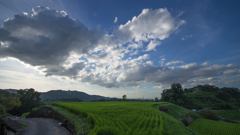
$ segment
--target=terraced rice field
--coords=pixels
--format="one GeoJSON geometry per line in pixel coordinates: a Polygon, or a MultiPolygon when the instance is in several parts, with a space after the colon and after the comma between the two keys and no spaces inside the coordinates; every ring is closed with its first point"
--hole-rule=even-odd
{"type": "MultiPolygon", "coordinates": [[[[182,124],[178,121],[169,115],[159,111],[152,107],[157,105],[153,102],[71,102],[67,103],[55,103],[52,105],[59,106],[65,108],[73,113],[78,114],[82,116],[90,118],[92,123],[94,127],[89,134],[104,135],[152,135],[173,134],[196,134],[192,130],[187,128],[182,124]]],[[[157,103],[160,104],[162,103],[157,103]]]]}
{"type": "Polygon", "coordinates": [[[198,118],[189,125],[189,127],[197,132],[202,135],[240,135],[240,124],[231,123],[215,121],[201,118],[198,118]]]}
{"type": "Polygon", "coordinates": [[[240,111],[232,110],[214,110],[215,113],[221,117],[231,120],[238,121],[240,121],[240,111]]]}

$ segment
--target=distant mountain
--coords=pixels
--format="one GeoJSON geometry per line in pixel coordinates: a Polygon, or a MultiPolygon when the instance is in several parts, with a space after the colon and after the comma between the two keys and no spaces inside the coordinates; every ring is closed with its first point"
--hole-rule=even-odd
{"type": "MultiPolygon", "coordinates": [[[[43,100],[49,99],[53,99],[70,98],[78,98],[82,100],[83,101],[87,101],[103,99],[103,98],[105,99],[109,99],[111,98],[97,95],[87,95],[89,94],[82,92],[74,90],[76,91],[74,91],[66,90],[68,91],[60,90],[51,90],[47,92],[40,92],[41,94],[40,98],[43,100]]],[[[0,89],[0,94],[4,94],[5,95],[9,93],[13,93],[17,94],[18,89],[0,89]]]]}
{"type": "Polygon", "coordinates": [[[89,95],[83,92],[77,91],[73,91],[67,90],[69,91],[57,90],[53,90],[46,92],[42,92],[40,98],[43,100],[50,99],[54,99],[69,98],[78,98],[84,101],[88,101],[102,99],[102,98],[107,99],[109,99],[109,97],[107,97],[96,95],[89,95]]]}
{"type": "Polygon", "coordinates": [[[17,94],[17,91],[19,90],[15,89],[0,89],[2,91],[8,91],[6,92],[17,94]]]}

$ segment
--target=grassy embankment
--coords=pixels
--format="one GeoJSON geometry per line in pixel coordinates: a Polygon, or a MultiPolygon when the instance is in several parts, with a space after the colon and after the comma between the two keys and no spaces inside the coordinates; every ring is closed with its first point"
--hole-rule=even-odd
{"type": "Polygon", "coordinates": [[[238,122],[240,122],[240,111],[232,110],[214,110],[214,111],[218,116],[231,120],[238,122]]]}
{"type": "Polygon", "coordinates": [[[232,123],[222,122],[216,121],[200,118],[198,118],[189,125],[189,127],[197,132],[202,135],[239,135],[240,133],[240,124],[232,123]]]}
{"type": "MultiPolygon", "coordinates": [[[[166,102],[164,103],[160,104],[164,106],[165,106],[169,109],[168,110],[167,114],[171,115],[173,117],[178,120],[181,120],[187,118],[189,116],[190,116],[194,119],[200,117],[201,117],[198,113],[194,112],[193,111],[179,106],[171,103],[166,102]]],[[[158,109],[158,106],[160,105],[154,105],[154,108],[158,109]]]]}
{"type": "MultiPolygon", "coordinates": [[[[196,113],[192,111],[187,109],[170,103],[163,104],[168,108],[168,114],[179,120],[185,118],[190,115],[193,117],[199,117],[199,118],[193,121],[188,127],[192,129],[198,133],[202,135],[212,134],[223,135],[239,135],[240,133],[240,124],[231,123],[215,121],[211,120],[205,119],[203,117],[196,113]]],[[[235,110],[214,110],[215,113],[220,116],[227,119],[233,120],[240,119],[240,112],[238,112],[235,110]]]]}
{"type": "Polygon", "coordinates": [[[180,135],[197,134],[189,128],[184,126],[181,122],[169,115],[156,109],[164,103],[148,102],[87,102],[77,103],[71,102],[73,103],[55,103],[52,105],[59,106],[65,108],[71,112],[75,114],[80,115],[89,119],[90,123],[94,127],[89,134],[96,134],[100,135],[102,134],[106,135],[115,134],[113,135],[120,134],[141,134],[145,135],[176,134],[180,135]]]}

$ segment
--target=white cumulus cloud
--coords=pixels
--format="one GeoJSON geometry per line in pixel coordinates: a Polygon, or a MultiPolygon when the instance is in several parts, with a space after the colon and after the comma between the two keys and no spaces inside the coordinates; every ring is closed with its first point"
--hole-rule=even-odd
{"type": "Polygon", "coordinates": [[[51,76],[67,80],[83,82],[89,84],[93,84],[109,88],[116,87],[132,87],[137,88],[144,84],[152,84],[157,88],[165,88],[176,82],[188,85],[203,84],[201,83],[210,82],[214,84],[229,84],[239,82],[230,80],[229,79],[240,75],[239,65],[209,65],[209,63],[205,63],[198,65],[194,63],[183,64],[183,61],[173,61],[163,65],[165,59],[164,55],[160,59],[161,66],[156,66],[150,58],[151,56],[146,51],[156,50],[156,46],[160,45],[162,40],[167,38],[179,28],[186,21],[172,17],[169,11],[165,8],[155,9],[144,9],[139,15],[134,17],[125,24],[119,26],[112,35],[103,34],[96,29],[90,30],[82,23],[69,17],[65,11],[60,12],[43,7],[35,7],[31,13],[27,13],[16,15],[13,19],[9,19],[5,21],[0,29],[0,59],[15,58],[22,62],[31,66],[45,74],[45,76],[51,76]],[[130,56],[137,54],[144,47],[144,43],[149,43],[139,56],[131,58],[130,56]],[[177,66],[174,64],[180,64],[177,66]],[[168,65],[172,65],[170,68],[168,65]]]}
{"type": "Polygon", "coordinates": [[[144,51],[149,51],[153,50],[156,51],[155,47],[161,44],[161,42],[155,40],[151,40],[147,47],[148,48],[144,51]]]}
{"type": "Polygon", "coordinates": [[[124,40],[130,40],[135,39],[133,40],[137,42],[141,40],[146,41],[150,39],[155,39],[164,40],[164,39],[169,37],[169,35],[176,31],[179,27],[180,26],[184,24],[186,22],[183,20],[173,18],[170,13],[166,8],[161,8],[156,10],[150,9],[143,9],[141,14],[137,16],[135,16],[125,24],[119,26],[119,30],[120,34],[124,35],[124,40]]]}

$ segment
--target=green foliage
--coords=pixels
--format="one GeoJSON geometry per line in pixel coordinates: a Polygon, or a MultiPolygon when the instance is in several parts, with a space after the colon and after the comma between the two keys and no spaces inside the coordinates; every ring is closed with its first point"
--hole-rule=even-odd
{"type": "Polygon", "coordinates": [[[236,110],[214,110],[214,111],[218,116],[231,120],[235,120],[233,121],[237,120],[240,120],[240,111],[236,110]]]}
{"type": "Polygon", "coordinates": [[[171,89],[166,89],[161,93],[162,97],[161,101],[165,101],[173,103],[189,109],[201,109],[205,107],[210,107],[214,109],[237,109],[240,104],[240,90],[237,88],[229,88],[223,87],[225,88],[219,88],[215,86],[207,85],[199,85],[195,87],[191,88],[185,88],[183,92],[181,85],[177,83],[171,85],[171,89]]]}
{"type": "MultiPolygon", "coordinates": [[[[181,120],[187,118],[189,116],[190,116],[194,119],[199,118],[197,117],[201,117],[198,113],[194,112],[191,110],[189,110],[185,108],[178,106],[174,104],[165,102],[165,103],[160,104],[163,106],[166,106],[168,110],[167,114],[171,115],[173,117],[178,120],[181,120]]],[[[157,107],[154,108],[158,109],[158,105],[157,107]]]]}
{"type": "Polygon", "coordinates": [[[231,99],[231,95],[227,92],[223,90],[218,90],[220,91],[217,91],[215,96],[220,99],[225,101],[229,101],[231,99]]]}
{"type": "Polygon", "coordinates": [[[125,101],[127,97],[126,95],[121,96],[124,98],[121,100],[125,101]]]}
{"type": "Polygon", "coordinates": [[[213,111],[209,108],[205,108],[201,110],[200,113],[204,118],[214,120],[218,120],[219,119],[216,115],[214,111],[213,111]]]}
{"type": "Polygon", "coordinates": [[[28,125],[22,122],[18,122],[22,125],[23,128],[27,128],[28,126],[28,125]]]}
{"type": "Polygon", "coordinates": [[[11,96],[11,93],[7,92],[9,91],[4,90],[0,90],[0,95],[4,95],[2,96],[7,97],[11,96]]]}
{"type": "Polygon", "coordinates": [[[200,134],[205,135],[209,134],[210,135],[214,134],[215,135],[239,135],[240,133],[240,124],[230,123],[215,121],[202,118],[199,118],[195,120],[187,127],[189,127],[194,130],[200,134]]]}
{"type": "Polygon", "coordinates": [[[50,107],[67,118],[70,122],[74,124],[77,130],[77,133],[80,134],[82,133],[82,122],[84,119],[84,127],[85,133],[89,133],[93,127],[94,126],[94,122],[93,122],[92,118],[83,116],[81,115],[76,114],[72,113],[66,109],[58,106],[49,105],[45,105],[45,106],[50,107]]]}
{"type": "Polygon", "coordinates": [[[29,89],[19,90],[18,93],[19,96],[20,94],[20,100],[22,105],[20,107],[16,107],[10,111],[11,114],[16,115],[20,115],[26,112],[30,112],[33,108],[38,107],[39,107],[41,99],[40,98],[40,93],[31,88],[29,89]]]}
{"type": "Polygon", "coordinates": [[[49,99],[43,100],[46,102],[82,102],[82,100],[78,98],[60,98],[58,99],[49,99]]]}
{"type": "Polygon", "coordinates": [[[25,117],[31,113],[29,112],[25,113],[24,112],[21,116],[21,118],[27,118],[25,117]]]}
{"type": "Polygon", "coordinates": [[[20,96],[19,95],[9,94],[8,96],[2,95],[0,95],[0,104],[3,104],[6,108],[7,112],[8,111],[15,107],[19,107],[21,104],[20,99],[19,101],[20,96]]]}
{"type": "Polygon", "coordinates": [[[4,105],[0,104],[0,116],[3,115],[7,114],[6,113],[6,110],[4,105]]]}
{"type": "Polygon", "coordinates": [[[53,103],[54,106],[59,106],[65,108],[72,113],[81,115],[85,117],[91,118],[92,122],[91,122],[94,126],[92,132],[91,130],[90,135],[96,135],[100,134],[109,135],[115,134],[124,135],[149,135],[172,134],[176,134],[180,135],[195,134],[192,130],[187,128],[181,123],[168,114],[162,112],[152,107],[155,106],[160,105],[163,103],[149,102],[81,102],[77,103],[71,102],[73,103],[53,103]]]}

